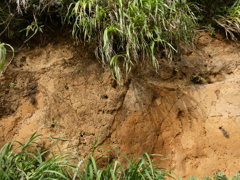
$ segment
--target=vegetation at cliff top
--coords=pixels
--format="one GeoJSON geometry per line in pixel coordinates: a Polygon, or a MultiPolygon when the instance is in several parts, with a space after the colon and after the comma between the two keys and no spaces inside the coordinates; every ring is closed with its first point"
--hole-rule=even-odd
{"type": "MultiPolygon", "coordinates": [[[[181,47],[194,44],[194,35],[196,30],[200,28],[206,27],[211,30],[211,34],[214,35],[214,28],[223,29],[226,33],[226,37],[233,40],[238,40],[240,32],[240,0],[221,0],[217,1],[213,0],[170,0],[133,0],[129,1],[123,0],[50,0],[46,1],[34,0],[6,0],[0,2],[0,41],[12,45],[16,42],[22,42],[22,46],[15,51],[21,50],[36,34],[45,33],[49,30],[55,31],[61,27],[68,27],[72,28],[72,37],[76,42],[81,41],[95,45],[95,55],[101,62],[110,68],[114,78],[119,82],[121,79],[126,80],[133,67],[143,61],[150,62],[157,72],[160,65],[159,58],[165,58],[171,61],[175,55],[181,54],[181,47]]],[[[5,57],[1,56],[0,62],[1,66],[5,64],[5,57]]]]}

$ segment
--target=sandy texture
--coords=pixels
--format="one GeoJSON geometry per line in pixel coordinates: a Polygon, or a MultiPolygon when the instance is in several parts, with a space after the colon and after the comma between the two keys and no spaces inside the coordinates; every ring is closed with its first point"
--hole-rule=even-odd
{"type": "Polygon", "coordinates": [[[129,155],[133,153],[137,156],[145,152],[168,156],[167,160],[163,161],[160,165],[167,168],[171,168],[181,177],[197,176],[207,174],[212,176],[216,171],[221,171],[231,176],[239,171],[240,145],[240,94],[239,44],[226,42],[220,37],[212,38],[206,33],[199,33],[196,49],[187,50],[182,57],[178,57],[171,65],[164,63],[158,75],[150,71],[138,72],[138,76],[132,78],[127,86],[119,86],[111,78],[109,71],[103,68],[95,58],[92,51],[88,48],[81,45],[75,46],[67,42],[51,43],[45,46],[22,51],[16,55],[15,59],[1,79],[0,86],[0,146],[6,142],[15,139],[22,141],[26,140],[35,132],[58,138],[70,139],[72,141],[59,141],[62,148],[78,144],[75,150],[84,156],[88,155],[94,141],[98,138],[98,144],[110,144],[122,153],[129,155]],[[199,74],[207,80],[202,84],[195,84],[190,81],[191,74],[199,74]]]}

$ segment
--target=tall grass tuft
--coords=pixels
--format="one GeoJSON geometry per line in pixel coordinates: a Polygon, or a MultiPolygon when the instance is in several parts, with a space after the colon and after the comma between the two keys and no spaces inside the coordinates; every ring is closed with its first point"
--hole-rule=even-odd
{"type": "Polygon", "coordinates": [[[132,0],[128,1],[124,0],[78,0],[78,1],[70,4],[66,18],[67,22],[73,25],[72,35],[76,40],[80,40],[82,36],[85,42],[93,42],[97,44],[96,55],[101,58],[102,62],[110,65],[112,71],[115,78],[119,81],[124,73],[124,79],[127,79],[129,73],[134,65],[138,63],[141,58],[143,60],[150,59],[153,66],[157,69],[160,67],[156,57],[156,52],[163,50],[169,60],[172,60],[173,54],[177,52],[179,44],[183,42],[191,42],[193,37],[195,22],[196,19],[190,8],[189,4],[181,0],[132,0]]]}
{"type": "Polygon", "coordinates": [[[52,152],[38,143],[39,138],[42,138],[42,135],[37,135],[35,132],[26,143],[14,142],[6,143],[0,150],[0,175],[1,179],[6,179],[38,180],[42,179],[47,180],[47,179],[66,180],[117,180],[156,180],[175,179],[171,176],[171,172],[154,166],[149,154],[145,153],[140,159],[127,159],[127,165],[123,165],[118,161],[105,161],[110,158],[102,154],[96,156],[95,152],[96,148],[95,146],[89,158],[82,159],[78,157],[78,153],[72,152],[62,151],[53,138],[49,138],[56,144],[60,151],[56,153],[52,152]],[[14,146],[19,151],[17,152],[12,150],[14,146]]]}
{"type": "Polygon", "coordinates": [[[87,159],[87,162],[84,167],[80,172],[80,179],[109,180],[109,179],[114,180],[134,180],[132,179],[141,180],[156,180],[156,179],[160,180],[171,179],[176,179],[172,176],[170,171],[164,171],[164,169],[159,168],[153,165],[152,161],[149,155],[149,154],[146,153],[139,159],[128,160],[128,165],[124,166],[118,161],[114,161],[108,164],[103,168],[100,167],[98,162],[104,157],[98,158],[96,158],[92,156],[87,159]]]}
{"type": "Polygon", "coordinates": [[[37,136],[35,132],[25,144],[18,142],[11,142],[7,143],[1,148],[0,153],[0,177],[3,179],[26,179],[30,180],[45,179],[71,179],[71,175],[70,172],[73,171],[74,166],[70,165],[75,161],[71,158],[70,153],[63,153],[61,152],[57,154],[53,154],[50,150],[43,147],[35,141],[42,135],[38,135],[37,136]],[[12,152],[12,148],[15,143],[19,144],[18,145],[18,153],[12,152]]]}
{"type": "Polygon", "coordinates": [[[226,15],[222,16],[217,16],[215,19],[216,22],[225,29],[226,34],[226,38],[227,37],[233,40],[237,40],[237,37],[235,36],[240,36],[240,0],[236,0],[234,4],[229,8],[228,7],[226,15]]]}

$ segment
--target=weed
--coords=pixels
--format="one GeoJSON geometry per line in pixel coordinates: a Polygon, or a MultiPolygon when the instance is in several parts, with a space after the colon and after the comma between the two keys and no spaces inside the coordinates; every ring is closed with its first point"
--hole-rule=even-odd
{"type": "Polygon", "coordinates": [[[12,88],[16,86],[16,84],[12,82],[9,84],[10,89],[11,88],[12,88]]]}
{"type": "Polygon", "coordinates": [[[67,91],[69,88],[68,84],[66,83],[64,86],[64,87],[67,91]]]}
{"type": "Polygon", "coordinates": [[[5,46],[9,47],[12,51],[12,60],[14,57],[14,50],[12,46],[8,44],[4,43],[0,43],[0,71],[3,71],[4,70],[4,66],[6,61],[6,53],[7,51],[5,46]]]}
{"type": "Polygon", "coordinates": [[[26,40],[23,42],[25,43],[35,35],[36,35],[37,32],[41,32],[43,33],[42,27],[43,29],[44,25],[40,22],[39,23],[35,15],[33,15],[34,19],[34,21],[29,25],[25,28],[20,31],[20,32],[25,31],[26,31],[26,36],[28,36],[30,31],[33,31],[33,34],[26,40]]]}
{"type": "Polygon", "coordinates": [[[58,124],[59,124],[59,121],[56,121],[55,118],[52,118],[51,122],[50,125],[51,123],[50,127],[53,128],[58,124]]]}

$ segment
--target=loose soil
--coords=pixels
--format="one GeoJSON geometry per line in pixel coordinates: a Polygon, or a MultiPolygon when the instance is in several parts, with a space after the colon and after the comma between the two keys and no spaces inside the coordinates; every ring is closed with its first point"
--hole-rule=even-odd
{"type": "Polygon", "coordinates": [[[240,103],[239,99],[240,83],[240,62],[239,43],[229,42],[220,36],[212,37],[203,31],[198,34],[196,47],[189,50],[185,50],[182,56],[176,57],[174,61],[170,64],[162,58],[161,67],[157,74],[154,70],[137,67],[126,86],[118,85],[112,78],[109,69],[103,67],[95,57],[92,47],[86,47],[81,44],[75,45],[70,41],[61,40],[56,43],[54,39],[45,45],[26,48],[17,53],[15,58],[1,78],[0,85],[0,147],[5,143],[12,140],[25,141],[36,131],[47,136],[68,139],[69,141],[59,141],[59,145],[63,148],[75,145],[74,150],[79,152],[84,157],[88,155],[94,142],[98,139],[97,143],[110,145],[123,154],[138,156],[146,152],[152,154],[160,154],[168,158],[161,163],[161,167],[170,168],[181,177],[208,175],[212,176],[217,171],[225,172],[229,177],[240,170],[239,158],[240,138],[240,103]],[[190,79],[191,74],[199,74],[207,80],[202,84],[194,84],[190,79]]]}

